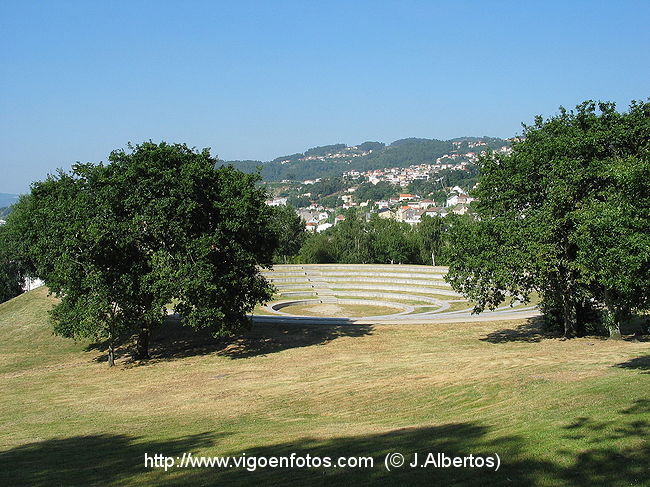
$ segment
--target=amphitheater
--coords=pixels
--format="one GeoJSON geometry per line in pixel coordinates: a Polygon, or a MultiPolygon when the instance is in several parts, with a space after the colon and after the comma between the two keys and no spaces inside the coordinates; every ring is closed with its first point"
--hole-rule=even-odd
{"type": "Polygon", "coordinates": [[[473,304],[457,293],[443,280],[448,268],[416,265],[394,265],[320,264],[290,265],[275,265],[272,270],[264,270],[263,274],[275,287],[276,293],[272,302],[255,310],[252,318],[258,322],[277,321],[322,324],[330,323],[337,324],[355,323],[362,324],[425,323],[516,319],[533,317],[539,314],[535,306],[514,300],[509,300],[493,311],[486,311],[478,315],[472,313],[473,304]]]}

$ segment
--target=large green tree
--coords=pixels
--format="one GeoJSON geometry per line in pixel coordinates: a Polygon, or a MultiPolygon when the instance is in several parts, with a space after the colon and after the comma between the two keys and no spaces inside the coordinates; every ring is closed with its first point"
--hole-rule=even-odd
{"type": "Polygon", "coordinates": [[[420,253],[416,234],[409,224],[391,219],[386,219],[380,218],[374,213],[367,225],[369,234],[370,246],[370,260],[367,262],[384,263],[418,263],[420,253]]]}
{"type": "MultiPolygon", "coordinates": [[[[627,291],[640,276],[647,253],[635,260],[631,274],[615,273],[616,265],[626,265],[624,243],[617,243],[615,252],[606,248],[619,237],[632,244],[628,253],[644,245],[643,233],[648,227],[637,222],[647,217],[647,199],[640,198],[633,202],[623,196],[627,188],[634,187],[637,195],[642,193],[643,172],[628,170],[641,163],[647,164],[650,147],[650,103],[634,102],[626,113],[618,113],[612,103],[585,102],[572,111],[561,109],[560,114],[545,120],[538,116],[533,125],[525,127],[523,137],[514,144],[511,155],[491,154],[481,160],[482,176],[475,195],[479,198],[476,208],[480,221],[457,226],[452,232],[452,258],[448,279],[455,288],[476,301],[476,311],[496,307],[508,294],[525,298],[533,291],[538,291],[542,299],[541,307],[550,323],[561,326],[566,336],[581,334],[597,309],[614,305],[628,308],[639,299],[627,291]],[[627,208],[636,204],[642,206],[640,212],[629,214],[621,206],[627,200],[627,208]],[[601,241],[598,236],[605,228],[609,236],[601,241]],[[609,270],[599,270],[599,262],[606,262],[609,270]],[[621,185],[617,173],[625,180],[630,179],[629,184],[621,185]],[[615,292],[627,295],[609,298],[615,292]]],[[[616,316],[621,317],[624,313],[615,311],[616,316]]]]}
{"type": "Polygon", "coordinates": [[[581,272],[582,283],[589,285],[598,301],[604,303],[607,311],[605,321],[613,335],[620,335],[620,325],[630,317],[631,313],[650,309],[650,162],[648,158],[629,157],[624,159],[604,161],[602,174],[617,191],[608,191],[606,187],[578,213],[575,241],[578,248],[577,265],[581,272]]]}
{"type": "Polygon", "coordinates": [[[265,191],[256,187],[257,176],[244,174],[228,166],[215,168],[217,162],[207,150],[198,152],[183,145],[146,143],[111,153],[108,165],[76,164],[70,173],[61,172],[33,185],[31,195],[16,212],[15,225],[24,236],[25,248],[39,275],[60,299],[52,314],[56,333],[69,337],[104,337],[109,342],[109,364],[113,363],[113,346],[136,334],[136,358],[147,359],[150,330],[164,322],[166,305],[174,301],[184,324],[196,328],[210,328],[217,334],[225,334],[247,326],[246,313],[271,296],[271,287],[259,273],[259,266],[270,266],[278,240],[270,227],[271,210],[265,203],[265,191]]]}
{"type": "Polygon", "coordinates": [[[444,261],[441,258],[441,252],[443,243],[444,231],[444,221],[440,216],[432,217],[423,215],[419,224],[417,225],[416,229],[420,245],[422,261],[436,265],[436,258],[439,266],[444,261]]]}

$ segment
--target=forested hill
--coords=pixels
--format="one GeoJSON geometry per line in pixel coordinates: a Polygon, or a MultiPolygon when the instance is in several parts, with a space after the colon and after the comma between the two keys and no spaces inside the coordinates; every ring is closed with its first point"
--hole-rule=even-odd
{"type": "Polygon", "coordinates": [[[0,193],[0,208],[3,207],[7,207],[17,202],[19,197],[18,195],[14,194],[0,193]]]}
{"type": "Polygon", "coordinates": [[[353,170],[364,171],[393,167],[405,167],[417,164],[433,164],[437,159],[445,156],[460,157],[469,152],[477,153],[488,148],[496,150],[502,147],[511,145],[509,141],[503,139],[490,137],[462,137],[455,139],[445,140],[414,138],[400,139],[388,145],[380,142],[367,142],[354,146],[343,144],[335,144],[311,148],[304,152],[283,156],[267,162],[247,160],[239,161],[224,161],[223,164],[231,164],[244,172],[254,172],[261,167],[261,175],[265,181],[300,180],[341,176],[344,172],[353,170]]]}

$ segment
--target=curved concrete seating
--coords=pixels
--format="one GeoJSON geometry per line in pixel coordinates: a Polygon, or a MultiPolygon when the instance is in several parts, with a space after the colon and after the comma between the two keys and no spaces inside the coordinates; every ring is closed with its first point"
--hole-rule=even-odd
{"type": "Polygon", "coordinates": [[[426,304],[430,304],[447,308],[450,307],[448,303],[432,297],[422,295],[416,296],[409,294],[404,294],[385,292],[369,291],[371,292],[349,291],[335,291],[335,296],[350,297],[369,297],[373,298],[413,301],[417,301],[426,304]]]}
{"type": "MultiPolygon", "coordinates": [[[[448,269],[439,266],[354,264],[280,264],[269,270],[262,270],[262,275],[277,289],[277,294],[286,299],[271,304],[265,309],[277,318],[296,319],[301,323],[308,322],[330,323],[341,322],[350,323],[354,320],[392,321],[443,320],[475,319],[478,315],[471,315],[471,305],[467,302],[467,308],[448,312],[452,301],[465,301],[444,279],[448,269]],[[361,304],[396,307],[405,311],[389,315],[368,317],[330,318],[307,316],[295,316],[281,310],[289,305],[320,303],[361,304]]],[[[505,319],[538,314],[535,308],[518,306],[514,308],[504,306],[480,316],[505,319]]],[[[274,316],[255,316],[256,320],[267,321],[274,316]]]]}
{"type": "Polygon", "coordinates": [[[438,273],[424,274],[426,273],[416,273],[410,274],[405,272],[357,271],[359,272],[351,271],[313,272],[302,271],[304,272],[291,272],[289,273],[277,271],[279,272],[263,272],[262,274],[271,279],[278,280],[307,277],[311,276],[316,277],[341,278],[351,277],[358,278],[362,277],[375,278],[384,277],[394,279],[401,278],[411,280],[428,280],[430,279],[439,280],[444,280],[444,274],[438,273]]]}
{"type": "Polygon", "coordinates": [[[330,287],[335,290],[340,289],[345,290],[349,289],[366,290],[374,290],[416,293],[425,294],[434,294],[461,297],[461,295],[450,289],[443,289],[431,286],[418,286],[394,285],[379,283],[375,284],[359,283],[333,283],[330,287]]]}
{"type": "Polygon", "coordinates": [[[267,279],[276,286],[286,287],[291,285],[310,284],[324,281],[334,283],[358,282],[371,283],[401,284],[422,285],[440,287],[451,287],[450,283],[440,280],[418,280],[402,278],[397,278],[393,279],[389,277],[351,277],[353,276],[339,277],[325,276],[317,278],[305,277],[300,278],[296,277],[288,278],[284,278],[268,277],[267,279]]]}
{"type": "Polygon", "coordinates": [[[341,271],[359,270],[363,271],[380,270],[386,272],[409,272],[436,273],[447,273],[447,268],[443,266],[430,266],[420,265],[398,264],[278,264],[273,267],[273,271],[301,271],[307,269],[322,271],[336,270],[341,271]]]}

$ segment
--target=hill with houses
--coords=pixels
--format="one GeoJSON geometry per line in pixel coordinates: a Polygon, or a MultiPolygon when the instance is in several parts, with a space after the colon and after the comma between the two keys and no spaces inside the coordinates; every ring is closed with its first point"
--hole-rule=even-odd
{"type": "Polygon", "coordinates": [[[449,167],[474,162],[483,150],[504,151],[510,147],[511,140],[491,137],[462,137],[448,140],[410,138],[397,140],[388,145],[381,142],[365,142],[357,145],[335,144],[311,148],[304,152],[279,157],[267,162],[246,160],[247,161],[223,161],[245,172],[255,172],[259,169],[263,180],[268,182],[289,180],[293,181],[312,180],[342,176],[346,174],[357,174],[388,168],[406,168],[411,166],[443,164],[449,167]]]}
{"type": "Polygon", "coordinates": [[[423,216],[444,217],[451,213],[460,214],[471,212],[471,191],[477,184],[480,174],[478,163],[480,155],[488,150],[508,154],[511,150],[511,141],[502,139],[466,137],[447,141],[424,139],[403,139],[386,146],[377,142],[367,142],[353,147],[337,144],[310,149],[304,153],[278,158],[261,167],[263,175],[277,165],[295,169],[290,178],[279,181],[265,179],[264,183],[272,197],[267,203],[274,206],[291,204],[310,230],[321,232],[341,221],[349,209],[355,208],[369,218],[372,214],[417,226],[423,216]],[[333,176],[320,177],[318,172],[297,172],[295,168],[305,171],[316,164],[328,169],[325,173],[333,176]],[[296,174],[306,174],[304,179],[293,179],[296,174]]]}

